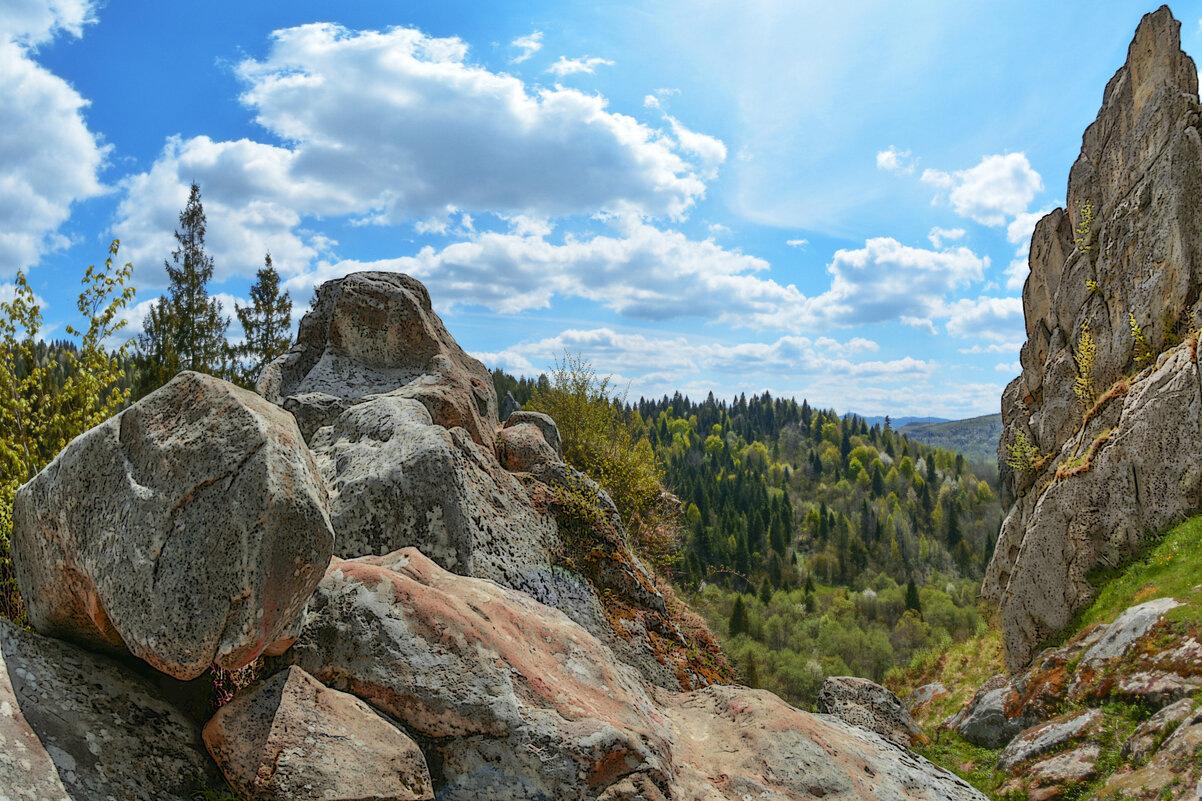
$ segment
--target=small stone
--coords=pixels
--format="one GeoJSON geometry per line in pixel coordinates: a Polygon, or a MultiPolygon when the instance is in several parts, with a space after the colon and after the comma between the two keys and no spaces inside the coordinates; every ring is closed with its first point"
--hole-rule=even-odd
{"type": "Polygon", "coordinates": [[[291,667],[242,692],[219,710],[204,728],[204,742],[240,798],[261,801],[355,801],[369,797],[377,801],[425,801],[434,797],[429,772],[422,751],[406,734],[356,697],[326,687],[299,668],[291,667]]]}

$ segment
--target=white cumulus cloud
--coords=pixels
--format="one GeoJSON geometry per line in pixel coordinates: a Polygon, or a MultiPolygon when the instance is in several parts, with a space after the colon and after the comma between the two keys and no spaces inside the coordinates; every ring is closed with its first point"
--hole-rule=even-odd
{"type": "Polygon", "coordinates": [[[305,264],[314,250],[297,228],[304,218],[348,216],[363,224],[390,225],[413,222],[437,226],[450,206],[467,215],[483,213],[553,217],[606,210],[682,219],[703,193],[727,151],[718,139],[694,132],[670,118],[670,131],[650,127],[631,117],[608,111],[605,98],[561,87],[529,89],[520,79],[472,65],[461,40],[432,38],[416,30],[350,31],[328,23],[276,31],[266,57],[243,61],[237,69],[247,87],[241,99],[261,124],[288,144],[281,146],[248,141],[221,142],[202,137],[171,140],[149,172],[128,178],[115,230],[130,241],[146,242],[147,253],[161,253],[191,179],[200,184],[210,222],[212,247],[230,254],[229,270],[250,275],[265,247],[305,264]]]}
{"type": "Polygon", "coordinates": [[[806,299],[804,307],[810,319],[845,325],[875,323],[896,320],[927,327],[931,318],[944,315],[944,298],[950,293],[981,279],[989,263],[988,257],[981,257],[964,247],[937,251],[908,247],[891,238],[879,237],[868,240],[861,249],[837,251],[827,270],[832,277],[830,288],[821,295],[806,299]]]}
{"type": "Polygon", "coordinates": [[[979,164],[972,168],[951,173],[930,169],[924,171],[920,180],[948,192],[949,201],[956,213],[984,225],[997,227],[1005,224],[1007,218],[1025,212],[1037,193],[1042,190],[1042,178],[1031,166],[1024,153],[985,156],[979,164]]]}
{"type": "Polygon", "coordinates": [[[1022,303],[1021,299],[1013,297],[990,297],[982,296],[975,299],[961,299],[949,304],[946,310],[949,319],[947,325],[948,333],[959,337],[1008,344],[1021,339],[1024,332],[1022,303]]]}
{"type": "Polygon", "coordinates": [[[88,128],[82,114],[88,102],[65,81],[35,62],[32,48],[62,33],[78,36],[92,15],[91,4],[77,0],[47,3],[30,0],[15,0],[0,6],[0,125],[0,275],[36,264],[44,253],[69,244],[58,230],[70,216],[72,203],[104,193],[105,189],[98,178],[110,148],[88,128]]]}
{"type": "Polygon", "coordinates": [[[876,166],[887,171],[908,174],[913,172],[915,167],[910,150],[900,150],[891,145],[886,150],[880,151],[876,154],[876,166]]]}

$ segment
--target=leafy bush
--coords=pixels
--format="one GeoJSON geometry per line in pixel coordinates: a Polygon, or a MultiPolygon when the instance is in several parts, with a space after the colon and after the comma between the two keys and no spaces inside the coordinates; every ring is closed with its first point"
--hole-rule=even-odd
{"type": "Polygon", "coordinates": [[[555,420],[560,432],[565,460],[598,482],[612,498],[633,538],[636,549],[661,568],[672,564],[679,550],[679,539],[676,522],[680,514],[679,506],[663,492],[663,467],[646,437],[637,412],[625,412],[625,393],[617,393],[607,377],[599,377],[589,362],[578,355],[566,354],[561,362],[557,360],[546,385],[538,385],[525,408],[547,414],[555,420]]]}
{"type": "Polygon", "coordinates": [[[120,244],[114,239],[103,268],[87,267],[77,305],[87,327],[85,332],[67,325],[66,333],[82,338],[78,350],[62,349],[58,360],[46,358],[45,348],[37,342],[43,319],[37,299],[24,274],[18,271],[11,300],[0,301],[0,614],[25,625],[24,608],[18,593],[10,555],[13,501],[19,485],[29,480],[75,437],[106,419],[128,403],[129,394],[122,367],[126,346],[110,352],[104,345],[126,325],[119,312],[134,298],[134,288],[125,285],[132,274],[132,265],[114,268],[113,262],[120,244]]]}

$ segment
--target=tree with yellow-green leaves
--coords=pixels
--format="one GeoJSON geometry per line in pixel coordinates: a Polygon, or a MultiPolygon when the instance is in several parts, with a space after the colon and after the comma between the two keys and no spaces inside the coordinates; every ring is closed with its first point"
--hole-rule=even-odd
{"type": "Polygon", "coordinates": [[[113,240],[102,269],[88,266],[77,303],[86,330],[67,325],[66,332],[80,341],[78,351],[67,351],[54,360],[40,356],[37,344],[43,321],[40,304],[23,272],[17,272],[12,299],[0,302],[0,615],[24,623],[24,608],[18,593],[10,557],[9,540],[12,528],[12,505],[17,489],[51,461],[72,439],[111,416],[129,401],[129,389],[120,387],[128,343],[110,351],[108,343],[127,323],[119,314],[134,297],[134,288],[128,285],[133,265],[113,266],[120,242],[113,240]]]}
{"type": "Polygon", "coordinates": [[[669,567],[679,551],[678,533],[672,511],[661,503],[663,468],[643,429],[636,412],[626,413],[624,395],[615,392],[608,377],[599,377],[589,362],[578,355],[566,354],[561,362],[557,360],[546,385],[540,384],[526,405],[526,409],[547,414],[555,420],[559,429],[565,460],[595,480],[612,498],[633,538],[636,549],[661,567],[669,567]]]}

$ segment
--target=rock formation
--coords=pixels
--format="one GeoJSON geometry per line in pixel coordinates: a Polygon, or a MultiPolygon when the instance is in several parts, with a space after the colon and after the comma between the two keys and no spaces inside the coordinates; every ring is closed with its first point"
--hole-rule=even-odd
{"type": "Polygon", "coordinates": [[[594,482],[563,463],[557,424],[546,415],[513,410],[504,428],[497,430],[495,393],[488,371],[461,350],[432,309],[424,286],[408,276],[376,272],[352,274],[321,286],[315,308],[302,319],[296,347],[264,369],[258,390],[295,413],[329,489],[336,555],[343,558],[385,554],[412,546],[452,573],[490,579],[559,609],[614,649],[652,681],[669,689],[693,689],[719,677],[703,655],[717,653],[716,644],[707,636],[699,651],[690,648],[650,575],[627,545],[627,536],[614,504],[594,482]]]}
{"type": "Polygon", "coordinates": [[[486,367],[460,349],[432,309],[428,292],[419,281],[399,273],[361,272],[321,285],[313,309],[302,319],[294,348],[266,368],[255,387],[262,396],[294,412],[307,439],[321,426],[331,424],[343,410],[371,395],[385,392],[420,401],[428,410],[432,420],[443,427],[463,427],[477,443],[491,450],[498,414],[496,393],[486,367]]]}
{"type": "Polygon", "coordinates": [[[416,742],[361,700],[325,686],[299,668],[289,667],[243,693],[219,709],[203,730],[204,742],[241,799],[260,801],[352,801],[367,798],[383,801],[428,801],[435,797],[425,758],[416,742]]]}
{"type": "Polygon", "coordinates": [[[886,688],[866,679],[848,676],[832,676],[825,680],[820,690],[816,705],[817,711],[830,714],[846,722],[875,732],[895,744],[907,747],[924,744],[928,739],[898,698],[886,688]]]}
{"type": "Polygon", "coordinates": [[[1022,293],[1028,339],[1021,349],[1022,374],[1007,387],[1001,401],[1005,431],[999,446],[1004,502],[1010,505],[983,585],[983,596],[999,605],[1008,667],[1013,673],[1027,664],[1039,643],[1064,628],[1093,595],[1086,575],[1099,566],[1117,566],[1137,552],[1151,533],[1202,507],[1202,466],[1194,456],[1202,446],[1202,382],[1197,363],[1197,334],[1202,306],[1202,147],[1197,66],[1179,47],[1179,24],[1165,6],[1142,19],[1123,65],[1107,85],[1098,119],[1085,131],[1081,152],[1070,173],[1066,210],[1055,210],[1037,224],[1030,247],[1030,273],[1022,293]]]}
{"type": "Polygon", "coordinates": [[[614,503],[596,483],[563,462],[554,420],[515,410],[500,430],[489,374],[450,339],[419,282],[405,276],[371,272],[328,283],[302,325],[298,345],[266,369],[259,385],[280,407],[213,378],[187,373],[77,440],[20,492],[13,554],[35,626],[125,660],[112,661],[0,622],[0,798],[183,798],[202,788],[243,798],[626,800],[783,798],[978,801],[984,797],[954,776],[869,730],[794,709],[767,692],[713,684],[729,675],[712,636],[637,559],[614,503]],[[200,750],[199,726],[153,689],[160,685],[180,700],[195,687],[165,678],[194,676],[211,662],[235,669],[261,654],[257,682],[239,690],[204,726],[204,743],[222,771],[200,750]]]}
{"type": "Polygon", "coordinates": [[[213,664],[238,669],[268,650],[288,647],[294,628],[331,555],[333,539],[324,484],[291,416],[258,396],[210,376],[185,371],[136,404],[72,441],[50,464],[18,492],[14,506],[12,551],[16,574],[32,625],[40,632],[119,655],[127,649],[160,670],[183,680],[199,676],[213,664]]]}
{"type": "Polygon", "coordinates": [[[192,801],[195,791],[222,786],[221,778],[205,751],[195,725],[148,683],[118,663],[60,641],[21,630],[0,617],[0,798],[45,800],[118,798],[124,801],[192,801]]]}

